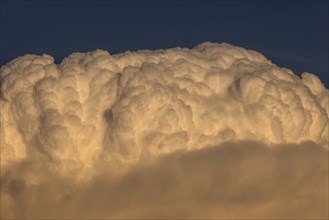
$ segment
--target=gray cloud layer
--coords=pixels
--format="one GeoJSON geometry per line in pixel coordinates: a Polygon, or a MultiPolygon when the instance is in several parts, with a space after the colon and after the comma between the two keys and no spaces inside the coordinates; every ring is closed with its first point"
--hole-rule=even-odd
{"type": "Polygon", "coordinates": [[[27,55],[16,59],[1,68],[1,217],[71,217],[75,218],[114,217],[168,217],[275,218],[328,217],[328,138],[329,92],[315,75],[306,72],[300,78],[287,69],[277,67],[259,53],[226,44],[203,43],[192,49],[178,48],[165,50],[129,52],[113,55],[101,50],[88,53],[74,53],[57,66],[49,55],[27,55]]]}

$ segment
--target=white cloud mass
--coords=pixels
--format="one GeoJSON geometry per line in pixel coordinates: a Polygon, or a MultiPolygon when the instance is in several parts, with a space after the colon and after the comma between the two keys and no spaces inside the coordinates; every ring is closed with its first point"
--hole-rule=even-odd
{"type": "Polygon", "coordinates": [[[218,44],[206,42],[191,49],[179,48],[152,51],[146,50],[111,55],[102,49],[87,53],[73,53],[57,66],[50,55],[26,55],[15,59],[1,68],[1,217],[6,218],[172,218],[176,217],[193,218],[328,218],[328,206],[329,91],[314,74],[303,73],[301,78],[288,69],[277,66],[257,52],[226,44],[218,44]]]}

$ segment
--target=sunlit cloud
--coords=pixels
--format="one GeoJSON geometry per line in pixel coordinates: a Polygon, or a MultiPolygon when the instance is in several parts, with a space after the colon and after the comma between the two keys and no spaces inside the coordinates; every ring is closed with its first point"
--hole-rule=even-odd
{"type": "Polygon", "coordinates": [[[288,69],[278,67],[258,52],[226,44],[218,44],[206,42],[191,49],[181,48],[151,51],[147,50],[110,55],[107,51],[99,50],[87,53],[73,53],[56,66],[51,56],[24,55],[1,67],[1,218],[44,218],[48,217],[91,218],[171,217],[254,218],[321,218],[328,217],[328,196],[329,92],[316,75],[304,72],[301,78],[288,69]]]}

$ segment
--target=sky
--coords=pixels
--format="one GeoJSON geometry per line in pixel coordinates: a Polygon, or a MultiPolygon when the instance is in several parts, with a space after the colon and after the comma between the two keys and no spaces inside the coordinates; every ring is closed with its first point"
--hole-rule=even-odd
{"type": "Polygon", "coordinates": [[[329,189],[328,161],[329,141],[328,24],[328,1],[188,1],[1,1],[0,56],[1,60],[0,125],[0,219],[130,219],[187,218],[200,219],[210,218],[233,219],[328,219],[329,189]],[[302,77],[296,76],[289,69],[302,77]]]}
{"type": "Polygon", "coordinates": [[[52,55],[56,63],[60,63],[62,59],[72,52],[85,52],[100,49],[108,50],[112,55],[129,50],[133,51],[144,49],[165,49],[175,47],[186,47],[191,48],[200,43],[207,41],[219,43],[224,42],[234,45],[258,51],[279,66],[291,69],[298,75],[305,71],[316,74],[327,87],[329,86],[328,65],[328,1],[163,1],[8,1],[1,1],[0,50],[1,66],[15,58],[27,54],[41,54],[46,53],[52,55]]]}

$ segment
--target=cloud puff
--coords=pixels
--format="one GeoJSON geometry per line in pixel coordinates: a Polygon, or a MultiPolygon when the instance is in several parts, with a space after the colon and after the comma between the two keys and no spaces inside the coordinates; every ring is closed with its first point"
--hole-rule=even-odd
{"type": "Polygon", "coordinates": [[[319,217],[327,216],[328,192],[327,158],[329,134],[329,91],[314,74],[303,73],[301,79],[288,69],[278,67],[257,52],[225,44],[203,43],[191,49],[175,48],[166,50],[129,52],[113,55],[101,50],[88,53],[75,53],[66,58],[58,65],[54,64],[54,59],[48,55],[27,55],[16,59],[1,68],[1,188],[2,215],[13,217],[74,217],[90,215],[89,217],[236,217],[296,217],[300,216],[319,217]]]}

